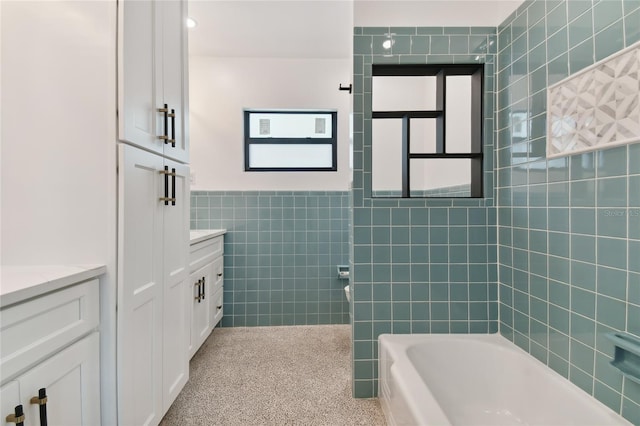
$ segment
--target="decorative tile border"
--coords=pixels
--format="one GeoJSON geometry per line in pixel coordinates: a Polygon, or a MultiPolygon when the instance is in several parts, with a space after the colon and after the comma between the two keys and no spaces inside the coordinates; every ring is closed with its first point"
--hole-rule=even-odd
{"type": "Polygon", "coordinates": [[[547,123],[548,128],[547,151],[547,158],[551,158],[640,141],[640,41],[631,46],[549,87],[547,91],[548,104],[547,123]]]}

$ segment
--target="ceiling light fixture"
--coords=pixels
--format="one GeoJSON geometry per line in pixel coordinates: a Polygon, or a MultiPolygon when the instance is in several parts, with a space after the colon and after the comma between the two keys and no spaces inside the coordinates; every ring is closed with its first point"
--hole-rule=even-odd
{"type": "Polygon", "coordinates": [[[198,24],[193,18],[189,17],[188,17],[186,21],[187,28],[191,29],[195,28],[198,24]]]}

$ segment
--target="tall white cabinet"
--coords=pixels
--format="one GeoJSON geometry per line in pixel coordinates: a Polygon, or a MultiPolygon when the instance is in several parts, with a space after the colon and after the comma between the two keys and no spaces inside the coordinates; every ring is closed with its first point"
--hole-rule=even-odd
{"type": "Polygon", "coordinates": [[[186,39],[186,0],[124,0],[119,3],[118,90],[119,119],[118,176],[118,296],[117,330],[118,394],[118,422],[124,425],[157,425],[188,380],[190,327],[189,306],[185,289],[189,276],[189,168],[188,163],[186,39]]]}
{"type": "Polygon", "coordinates": [[[119,6],[119,71],[118,75],[119,139],[123,141],[182,162],[188,162],[189,155],[188,132],[188,74],[185,65],[187,61],[186,24],[186,1],[178,0],[123,0],[119,6]]]}

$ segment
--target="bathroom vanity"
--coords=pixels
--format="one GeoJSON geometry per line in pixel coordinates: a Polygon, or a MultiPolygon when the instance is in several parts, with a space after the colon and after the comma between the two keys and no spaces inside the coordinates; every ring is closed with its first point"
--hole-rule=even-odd
{"type": "Polygon", "coordinates": [[[224,246],[224,237],[225,229],[217,229],[213,230],[190,230],[189,279],[186,288],[189,300],[190,336],[188,349],[190,358],[195,354],[214,328],[220,321],[223,315],[223,296],[224,264],[223,260],[224,246]]]}
{"type": "Polygon", "coordinates": [[[3,266],[0,293],[0,339],[2,346],[0,365],[0,401],[2,419],[17,424],[21,418],[28,424],[44,424],[48,421],[57,424],[100,424],[100,399],[99,276],[106,272],[104,264],[83,266],[3,266]]]}

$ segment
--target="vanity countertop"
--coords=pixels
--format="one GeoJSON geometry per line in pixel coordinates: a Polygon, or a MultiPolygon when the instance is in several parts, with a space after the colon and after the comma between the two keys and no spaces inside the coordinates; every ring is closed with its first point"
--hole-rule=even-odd
{"type": "Polygon", "coordinates": [[[202,241],[222,235],[226,233],[226,229],[203,229],[199,230],[190,230],[190,244],[192,245],[202,241]]]}
{"type": "Polygon", "coordinates": [[[106,272],[106,265],[1,265],[0,270],[0,308],[34,297],[63,288],[70,285],[98,277],[106,272]]]}

